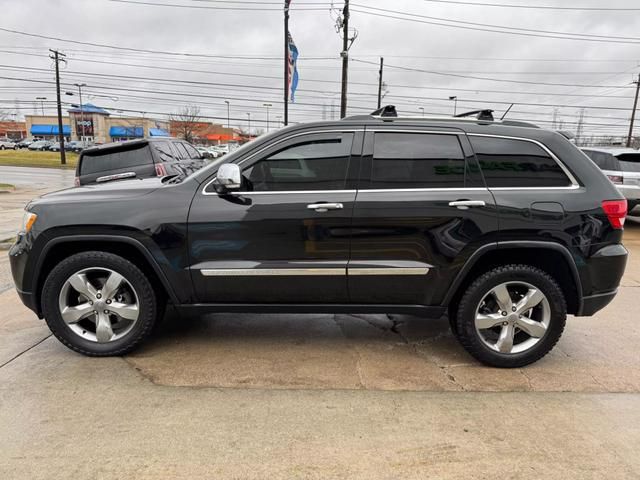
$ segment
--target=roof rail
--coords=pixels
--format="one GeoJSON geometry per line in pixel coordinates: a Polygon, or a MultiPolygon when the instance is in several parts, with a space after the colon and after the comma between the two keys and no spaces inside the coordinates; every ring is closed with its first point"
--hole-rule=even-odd
{"type": "Polygon", "coordinates": [[[493,112],[495,111],[491,109],[480,109],[482,110],[477,110],[466,112],[460,114],[454,115],[454,118],[460,118],[469,117],[475,115],[477,120],[488,121],[494,121],[493,112]]]}

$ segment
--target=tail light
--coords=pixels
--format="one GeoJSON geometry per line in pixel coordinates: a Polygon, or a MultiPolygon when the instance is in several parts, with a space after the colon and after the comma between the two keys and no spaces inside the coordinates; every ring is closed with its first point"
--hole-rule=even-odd
{"type": "Polygon", "coordinates": [[[622,229],[624,225],[627,212],[627,200],[625,199],[623,200],[606,200],[602,202],[602,207],[609,220],[611,224],[614,229],[622,229]]]}
{"type": "Polygon", "coordinates": [[[620,185],[624,183],[624,180],[622,175],[607,175],[607,176],[613,184],[620,184],[620,185]]]}
{"type": "Polygon", "coordinates": [[[155,168],[156,176],[159,177],[163,177],[167,175],[167,172],[165,167],[164,164],[160,163],[156,163],[158,164],[155,164],[155,168]]]}
{"type": "Polygon", "coordinates": [[[79,177],[76,176],[74,179],[74,186],[79,187],[80,185],[80,181],[79,177]]]}

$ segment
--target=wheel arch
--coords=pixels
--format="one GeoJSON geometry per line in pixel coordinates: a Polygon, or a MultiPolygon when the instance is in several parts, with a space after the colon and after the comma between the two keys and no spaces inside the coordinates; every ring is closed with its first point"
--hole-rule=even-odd
{"type": "Polygon", "coordinates": [[[74,254],[87,251],[102,251],[112,253],[131,261],[147,275],[157,293],[163,293],[175,304],[180,303],[176,294],[168,279],[149,250],[139,241],[133,238],[119,235],[76,235],[57,237],[49,241],[43,248],[38,258],[35,270],[34,281],[34,303],[38,316],[42,316],[41,295],[45,279],[58,262],[74,254]]]}
{"type": "Polygon", "coordinates": [[[511,264],[524,264],[539,268],[554,277],[558,282],[561,288],[567,304],[567,312],[574,315],[580,311],[582,304],[583,292],[578,270],[570,251],[562,245],[554,242],[534,241],[506,241],[488,245],[477,250],[465,264],[454,280],[441,305],[448,307],[451,314],[456,307],[464,292],[471,282],[482,273],[500,265],[511,264]],[[543,251],[544,255],[537,254],[543,251]]]}

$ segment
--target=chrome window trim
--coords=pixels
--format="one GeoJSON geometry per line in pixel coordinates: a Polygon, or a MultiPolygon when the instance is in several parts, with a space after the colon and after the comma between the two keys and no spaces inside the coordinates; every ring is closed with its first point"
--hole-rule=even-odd
{"type": "Polygon", "coordinates": [[[357,190],[357,193],[378,193],[401,192],[435,192],[444,191],[442,192],[451,191],[470,191],[485,192],[489,192],[489,188],[479,187],[451,188],[440,187],[436,188],[409,188],[387,189],[361,189],[357,190]]]}
{"type": "MultiPolygon", "coordinates": [[[[268,145],[264,146],[255,152],[238,162],[239,166],[267,150],[279,144],[298,137],[308,135],[314,135],[326,133],[350,133],[365,132],[364,128],[355,129],[351,128],[347,128],[343,129],[333,130],[308,131],[288,136],[268,145]]],[[[219,195],[217,192],[207,192],[207,188],[216,180],[216,176],[213,179],[206,183],[202,190],[202,194],[206,196],[219,195]]],[[[276,192],[264,192],[267,193],[285,193],[281,191],[276,192]]],[[[262,193],[260,192],[241,192],[244,193],[262,193]]],[[[334,192],[337,190],[332,190],[330,191],[334,192]]],[[[242,193],[240,192],[232,192],[235,193],[242,193]]]]}
{"type": "Polygon", "coordinates": [[[353,194],[357,193],[357,190],[305,190],[295,191],[297,190],[289,191],[269,191],[247,192],[229,192],[230,195],[237,196],[264,195],[294,194],[326,194],[330,193],[337,194],[353,194]]]}
{"type": "Polygon", "coordinates": [[[499,138],[534,143],[540,147],[554,160],[567,176],[571,183],[571,186],[561,187],[493,187],[489,187],[490,190],[516,190],[525,189],[529,190],[533,189],[556,190],[571,190],[581,188],[579,183],[568,168],[564,164],[548,147],[541,142],[537,140],[527,138],[512,136],[492,134],[467,133],[467,136],[474,137],[482,137],[499,138]]]}

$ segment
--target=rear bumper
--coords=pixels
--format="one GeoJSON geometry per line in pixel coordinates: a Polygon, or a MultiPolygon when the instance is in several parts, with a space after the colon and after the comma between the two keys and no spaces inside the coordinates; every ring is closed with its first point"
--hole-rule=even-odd
{"type": "Polygon", "coordinates": [[[587,288],[583,297],[578,311],[576,316],[591,316],[603,308],[611,302],[616,294],[626,266],[628,253],[622,244],[613,244],[600,249],[586,261],[586,270],[588,277],[587,288]]]}
{"type": "Polygon", "coordinates": [[[591,316],[608,305],[614,298],[617,293],[617,288],[616,290],[586,297],[583,297],[582,303],[580,311],[575,316],[591,316]]]}

